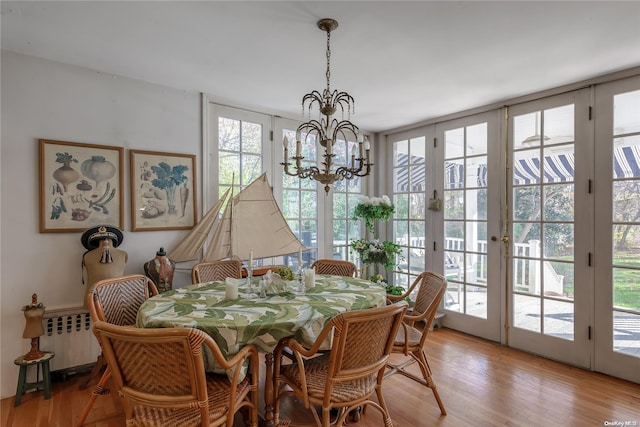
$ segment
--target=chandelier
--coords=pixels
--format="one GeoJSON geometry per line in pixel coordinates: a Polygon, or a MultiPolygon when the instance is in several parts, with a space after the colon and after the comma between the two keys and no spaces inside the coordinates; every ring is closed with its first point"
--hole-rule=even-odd
{"type": "Polygon", "coordinates": [[[350,121],[350,115],[354,110],[354,98],[345,91],[330,90],[330,33],[338,27],[338,21],[331,19],[321,19],[317,24],[318,28],[327,33],[326,64],[326,87],[322,93],[314,91],[303,96],[302,103],[303,117],[305,108],[308,108],[310,120],[300,125],[296,130],[295,155],[289,158],[288,153],[289,142],[287,136],[283,138],[284,152],[284,171],[287,175],[313,179],[325,185],[324,189],[327,194],[333,183],[340,180],[368,176],[371,170],[369,141],[360,131],[358,127],[350,121]],[[318,141],[325,149],[321,169],[316,166],[303,166],[302,145],[303,136],[305,143],[318,141]],[[349,137],[357,142],[358,151],[354,144],[351,153],[351,158],[347,165],[338,167],[333,171],[334,145],[339,137],[346,142],[349,137]],[[311,111],[316,104],[318,108],[318,119],[311,119],[311,111]],[[339,108],[341,112],[340,121],[333,116],[339,108]],[[343,118],[346,111],[347,119],[343,118]],[[294,171],[289,169],[293,165],[294,171]]]}

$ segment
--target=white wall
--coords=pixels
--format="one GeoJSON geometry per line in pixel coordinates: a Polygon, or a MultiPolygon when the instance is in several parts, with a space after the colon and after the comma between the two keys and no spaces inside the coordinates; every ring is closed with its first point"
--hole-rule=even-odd
{"type": "MultiPolygon", "coordinates": [[[[38,138],[125,147],[125,217],[124,238],[120,248],[128,252],[130,258],[124,274],[143,273],[143,264],[154,257],[160,245],[170,250],[183,235],[185,231],[149,232],[131,232],[129,189],[128,149],[141,149],[193,154],[201,157],[201,103],[199,94],[155,85],[10,52],[1,51],[1,140],[0,317],[0,398],[15,395],[18,371],[12,360],[28,351],[29,342],[22,335],[25,321],[20,307],[31,302],[31,295],[35,292],[48,309],[82,306],[86,289],[81,282],[81,256],[85,250],[80,241],[81,233],[39,233],[38,138]]],[[[188,274],[177,275],[174,287],[189,283],[188,274]]],[[[199,180],[198,193],[202,187],[199,180]]]]}

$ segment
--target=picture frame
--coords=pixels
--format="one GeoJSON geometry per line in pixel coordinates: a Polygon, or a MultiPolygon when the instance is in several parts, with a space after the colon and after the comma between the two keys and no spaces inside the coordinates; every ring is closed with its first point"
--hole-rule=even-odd
{"type": "Polygon", "coordinates": [[[98,225],[108,225],[121,229],[124,224],[123,170],[124,156],[124,149],[120,147],[43,139],[39,139],[39,194],[40,198],[39,229],[40,233],[54,233],[83,231],[98,225]]]}
{"type": "Polygon", "coordinates": [[[196,155],[138,150],[129,150],[130,160],[131,208],[131,217],[132,231],[146,231],[190,229],[196,224],[197,200],[197,188],[196,155]]]}

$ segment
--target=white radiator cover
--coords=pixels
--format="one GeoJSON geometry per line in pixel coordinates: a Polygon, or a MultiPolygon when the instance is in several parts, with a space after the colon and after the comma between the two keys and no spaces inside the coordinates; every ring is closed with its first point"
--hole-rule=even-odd
{"type": "Polygon", "coordinates": [[[40,337],[40,349],[44,351],[53,351],[56,355],[50,362],[50,371],[57,371],[76,367],[96,362],[101,350],[96,338],[91,329],[92,324],[88,310],[81,307],[73,307],[46,311],[43,317],[45,334],[40,337]]]}

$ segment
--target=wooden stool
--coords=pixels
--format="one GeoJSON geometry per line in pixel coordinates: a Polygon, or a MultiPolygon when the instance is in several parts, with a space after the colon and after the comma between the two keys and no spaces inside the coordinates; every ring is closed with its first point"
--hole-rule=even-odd
{"type": "Polygon", "coordinates": [[[32,389],[44,389],[44,395],[45,399],[50,399],[51,379],[49,361],[56,355],[52,352],[44,352],[44,356],[38,359],[32,360],[24,360],[22,356],[14,360],[14,364],[19,365],[20,367],[19,376],[14,406],[18,407],[21,403],[21,399],[24,393],[32,389]],[[27,368],[34,365],[36,366],[36,382],[30,383],[26,381],[27,372],[27,368]],[[40,365],[42,365],[43,380],[39,381],[40,365]]]}

